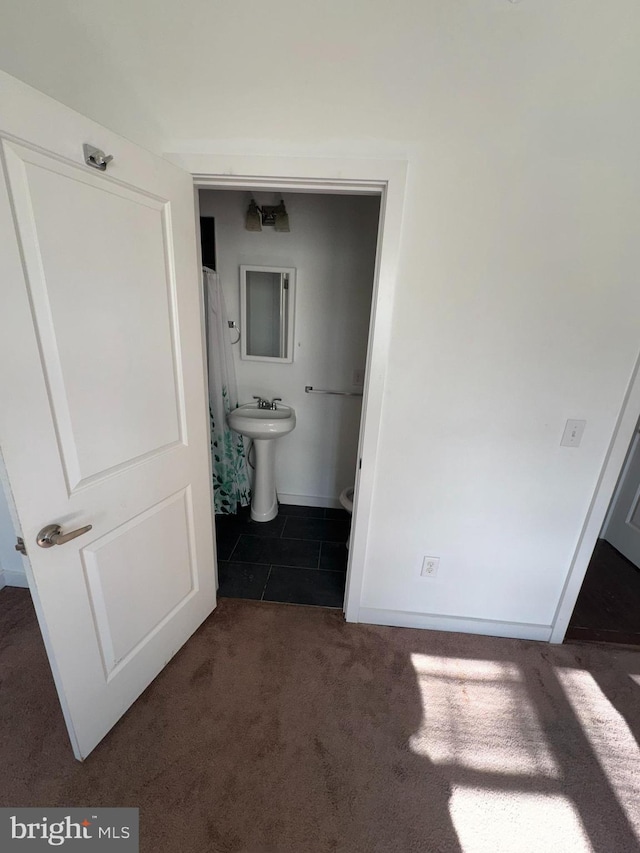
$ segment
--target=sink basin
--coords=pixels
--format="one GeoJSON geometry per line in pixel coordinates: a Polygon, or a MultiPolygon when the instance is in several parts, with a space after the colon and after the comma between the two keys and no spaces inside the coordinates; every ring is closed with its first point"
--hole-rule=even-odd
{"type": "Polygon", "coordinates": [[[247,403],[235,409],[228,414],[227,421],[231,429],[247,437],[257,440],[271,440],[287,434],[293,430],[296,424],[295,409],[285,405],[279,405],[276,410],[258,408],[257,403],[247,403]]]}
{"type": "Polygon", "coordinates": [[[255,469],[252,488],[251,517],[254,521],[268,522],[278,515],[278,502],[275,481],[275,439],[283,437],[292,431],[296,424],[295,409],[285,405],[279,405],[277,409],[261,409],[256,402],[244,404],[227,414],[227,422],[231,429],[253,440],[255,452],[255,469]]]}

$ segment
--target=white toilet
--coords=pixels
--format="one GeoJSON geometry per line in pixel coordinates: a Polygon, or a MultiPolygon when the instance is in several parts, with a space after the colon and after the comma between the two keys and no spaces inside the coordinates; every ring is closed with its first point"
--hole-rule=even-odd
{"type": "MultiPolygon", "coordinates": [[[[353,509],[353,505],[354,487],[347,487],[340,493],[339,500],[344,509],[348,511],[351,516],[353,509]]],[[[349,547],[350,539],[350,533],[346,543],[347,548],[349,547]]]]}

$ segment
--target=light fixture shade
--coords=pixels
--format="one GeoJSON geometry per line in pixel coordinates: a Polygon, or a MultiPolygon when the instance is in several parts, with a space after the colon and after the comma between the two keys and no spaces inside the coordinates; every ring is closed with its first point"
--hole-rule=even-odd
{"type": "Polygon", "coordinates": [[[275,211],[275,218],[274,229],[278,232],[290,232],[289,219],[283,199],[281,200],[275,211]]]}
{"type": "Polygon", "coordinates": [[[257,204],[254,199],[251,199],[246,215],[245,226],[246,230],[251,231],[258,232],[262,230],[261,218],[261,214],[257,204]]]}

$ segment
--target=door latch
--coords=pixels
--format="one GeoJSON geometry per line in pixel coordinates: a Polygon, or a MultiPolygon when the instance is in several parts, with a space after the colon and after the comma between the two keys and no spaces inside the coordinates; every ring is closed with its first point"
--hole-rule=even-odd
{"type": "Polygon", "coordinates": [[[15,546],[14,546],[16,551],[26,556],[27,554],[25,543],[23,537],[17,537],[17,542],[15,546]]]}

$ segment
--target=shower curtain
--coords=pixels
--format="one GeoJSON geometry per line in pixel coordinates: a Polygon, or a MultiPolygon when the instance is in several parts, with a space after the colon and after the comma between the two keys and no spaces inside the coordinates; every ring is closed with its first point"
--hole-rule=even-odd
{"type": "Polygon", "coordinates": [[[208,267],[203,267],[204,290],[206,302],[209,400],[214,501],[214,509],[217,514],[236,513],[238,504],[243,507],[250,503],[250,492],[243,437],[229,428],[226,419],[227,413],[238,406],[237,387],[224,298],[219,275],[208,267]]]}

